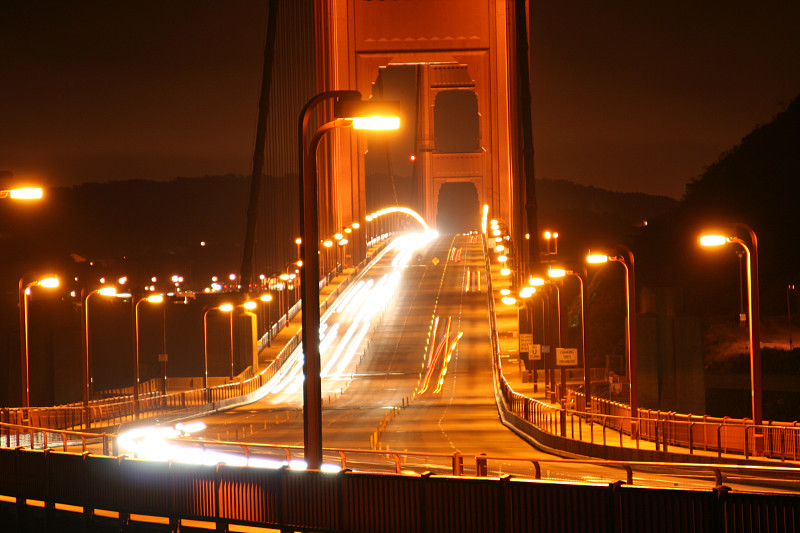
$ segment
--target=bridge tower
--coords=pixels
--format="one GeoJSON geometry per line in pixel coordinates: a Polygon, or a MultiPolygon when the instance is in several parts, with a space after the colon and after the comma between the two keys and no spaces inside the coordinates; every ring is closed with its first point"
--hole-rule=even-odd
{"type": "MultiPolygon", "coordinates": [[[[490,205],[492,216],[504,219],[519,243],[522,230],[521,207],[523,199],[515,184],[521,165],[518,137],[514,43],[514,0],[317,0],[317,71],[320,90],[354,88],[367,97],[371,96],[382,73],[394,66],[413,65],[416,69],[418,93],[416,130],[411,190],[416,191],[416,204],[430,224],[435,225],[442,203],[446,204],[450,184],[471,184],[477,193],[478,203],[490,205]],[[466,130],[475,132],[454,143],[444,126],[458,109],[467,109],[466,130]]],[[[361,219],[367,211],[364,202],[355,198],[356,190],[365,191],[363,172],[358,172],[359,147],[345,148],[331,155],[342,218],[361,219]]]]}

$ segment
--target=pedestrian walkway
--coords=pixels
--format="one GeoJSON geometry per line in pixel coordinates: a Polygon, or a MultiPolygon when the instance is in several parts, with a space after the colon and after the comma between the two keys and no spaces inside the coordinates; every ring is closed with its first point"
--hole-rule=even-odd
{"type": "MultiPolygon", "coordinates": [[[[700,419],[694,424],[677,423],[669,419],[666,412],[663,420],[641,419],[635,423],[631,418],[604,414],[588,414],[575,408],[575,397],[569,393],[563,407],[546,384],[541,361],[537,361],[536,379],[530,379],[530,374],[521,363],[519,347],[519,323],[520,303],[510,304],[503,303],[501,289],[511,290],[512,276],[503,276],[500,271],[500,263],[491,262],[491,275],[499,349],[499,368],[517,405],[524,404],[515,415],[511,406],[507,406],[512,418],[525,413],[528,420],[520,425],[534,428],[542,440],[529,436],[554,453],[569,456],[577,455],[578,451],[607,459],[624,457],[634,460],[680,462],[727,462],[757,464],[788,464],[779,457],[746,457],[740,451],[753,445],[746,440],[753,437],[743,425],[727,426],[719,424],[704,424],[700,419]],[[701,442],[726,442],[738,440],[739,446],[730,453],[722,445],[704,449],[701,442]],[[698,438],[704,432],[709,433],[709,439],[698,438]]],[[[574,380],[568,380],[567,388],[577,389],[583,383],[582,370],[578,368],[574,380]]],[[[560,380],[560,371],[555,369],[555,389],[560,380]]]]}

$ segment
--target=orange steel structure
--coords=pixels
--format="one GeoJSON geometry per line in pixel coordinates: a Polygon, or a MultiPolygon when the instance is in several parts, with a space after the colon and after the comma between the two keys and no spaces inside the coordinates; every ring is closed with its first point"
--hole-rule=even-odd
{"type": "MultiPolygon", "coordinates": [[[[515,184],[521,169],[521,158],[517,132],[519,128],[514,50],[514,2],[510,0],[406,0],[402,1],[316,0],[317,80],[319,90],[357,90],[367,97],[382,68],[395,64],[415,64],[420,66],[418,97],[419,106],[416,163],[421,182],[418,190],[421,212],[429,223],[435,224],[439,191],[444,183],[467,182],[474,184],[481,205],[487,204],[498,217],[508,221],[516,242],[522,242],[522,193],[515,184]],[[432,143],[434,110],[438,93],[448,89],[472,90],[477,98],[480,146],[470,153],[440,153],[432,143]]],[[[329,162],[336,200],[334,219],[338,225],[346,225],[353,220],[363,220],[366,213],[364,191],[363,146],[344,135],[336,135],[329,145],[329,162]]]]}

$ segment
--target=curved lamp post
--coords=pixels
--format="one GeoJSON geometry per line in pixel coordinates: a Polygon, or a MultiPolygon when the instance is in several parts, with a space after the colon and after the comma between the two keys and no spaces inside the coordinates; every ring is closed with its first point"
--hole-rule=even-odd
{"type": "Polygon", "coordinates": [[[206,308],[203,313],[203,325],[204,347],[204,365],[203,386],[204,390],[208,391],[208,334],[207,317],[210,312],[216,310],[230,314],[230,329],[231,333],[230,338],[230,352],[231,374],[233,371],[233,351],[232,318],[233,304],[226,303],[217,306],[206,308]]]}
{"type": "Polygon", "coordinates": [[[88,429],[90,424],[89,417],[89,404],[91,393],[91,377],[89,341],[89,321],[88,304],[91,297],[96,294],[103,296],[115,296],[117,292],[115,287],[111,286],[107,286],[92,290],[87,293],[85,288],[81,288],[82,348],[83,353],[82,362],[82,400],[84,415],[84,425],[88,429]]]}
{"type": "MultiPolygon", "coordinates": [[[[589,413],[591,405],[591,390],[590,361],[587,353],[586,342],[585,308],[587,299],[586,296],[586,271],[584,268],[582,273],[574,272],[573,270],[555,269],[550,269],[550,277],[557,277],[572,276],[578,280],[580,293],[579,297],[581,326],[581,349],[583,358],[584,376],[585,410],[589,413]]],[[[564,379],[561,386],[565,386],[564,379]]]]}
{"type": "Polygon", "coordinates": [[[23,275],[19,281],[19,302],[21,346],[21,367],[22,375],[21,377],[22,407],[30,407],[29,365],[29,347],[27,305],[27,297],[32,287],[39,286],[46,288],[58,288],[59,282],[56,277],[50,277],[38,280],[25,284],[23,275]]]}
{"type": "Polygon", "coordinates": [[[154,294],[138,299],[132,296],[133,308],[134,363],[133,401],[134,403],[134,418],[138,421],[140,412],[139,391],[139,383],[140,379],[139,372],[140,353],[139,336],[139,304],[143,302],[161,304],[165,300],[162,294],[154,294]]]}
{"type": "Polygon", "coordinates": [[[759,316],[760,318],[759,302],[758,251],[757,238],[753,229],[744,223],[735,223],[734,226],[747,232],[750,238],[750,246],[737,236],[713,235],[704,235],[700,237],[700,245],[705,246],[718,246],[730,243],[739,244],[745,252],[747,264],[747,283],[749,298],[749,347],[751,382],[751,406],[756,442],[756,450],[761,451],[763,444],[762,426],[763,421],[762,412],[762,388],[760,334],[759,316]]]}
{"type": "Polygon", "coordinates": [[[316,245],[319,241],[318,223],[316,149],[324,134],[336,128],[349,127],[356,129],[398,129],[400,119],[396,116],[388,117],[385,108],[377,102],[362,102],[359,91],[328,91],[314,96],[304,107],[299,118],[300,196],[300,219],[302,260],[301,279],[304,307],[302,315],[302,342],[304,353],[303,371],[304,375],[303,395],[304,405],[304,448],[306,464],[312,469],[320,469],[322,462],[321,389],[319,343],[319,259],[316,245]],[[319,102],[335,99],[334,114],[337,118],[320,126],[309,142],[308,137],[308,122],[311,111],[319,102]]]}
{"type": "Polygon", "coordinates": [[[630,405],[632,418],[638,418],[637,358],[636,341],[635,278],[634,257],[632,251],[627,246],[619,244],[616,247],[624,252],[626,256],[609,256],[601,254],[590,254],[587,258],[587,262],[591,264],[599,264],[611,261],[620,263],[624,267],[626,282],[626,332],[628,353],[627,362],[630,387],[630,405]]]}
{"type": "Polygon", "coordinates": [[[270,347],[271,345],[272,332],[271,313],[271,302],[273,298],[270,293],[266,293],[259,296],[259,301],[267,303],[267,322],[266,320],[267,328],[267,346],[270,347]]]}

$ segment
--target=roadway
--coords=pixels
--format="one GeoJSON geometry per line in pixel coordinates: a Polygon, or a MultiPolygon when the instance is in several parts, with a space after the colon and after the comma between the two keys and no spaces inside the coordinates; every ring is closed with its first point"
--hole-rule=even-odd
{"type": "MultiPolygon", "coordinates": [[[[482,453],[506,457],[555,459],[539,451],[501,424],[494,398],[489,319],[482,247],[479,236],[441,236],[420,246],[410,238],[387,250],[336,303],[324,317],[322,329],[323,407],[323,444],[327,448],[412,450],[423,454],[482,453]],[[443,341],[450,321],[449,342],[436,353],[443,341]],[[444,375],[441,370],[449,351],[451,356],[444,375]],[[430,368],[429,386],[422,390],[430,368]],[[355,342],[364,330],[370,334],[355,342]],[[451,350],[458,333],[463,334],[451,350]],[[430,345],[435,330],[435,344],[430,345]]],[[[258,402],[199,419],[207,428],[193,436],[209,439],[299,445],[303,444],[301,359],[298,355],[283,378],[258,402]]],[[[449,458],[406,458],[410,466],[451,467],[449,458]]]]}
{"type": "MultiPolygon", "coordinates": [[[[474,455],[482,453],[502,458],[489,462],[489,475],[511,474],[531,477],[534,471],[529,460],[542,461],[542,477],[567,481],[612,482],[626,477],[621,469],[562,461],[535,448],[501,423],[495,401],[491,360],[492,354],[483,251],[479,236],[459,235],[429,238],[410,236],[397,239],[356,279],[323,316],[321,331],[323,406],[323,444],[326,449],[390,450],[400,456],[405,470],[450,472],[453,452],[474,455]]],[[[303,447],[302,391],[302,353],[297,349],[279,376],[270,383],[260,401],[186,422],[202,422],[206,428],[191,435],[194,439],[303,447]]],[[[634,483],[683,488],[708,488],[714,486],[712,475],[700,480],[695,474],[676,475],[636,471],[634,483]]],[[[393,470],[390,454],[349,454],[348,467],[393,470]]],[[[338,464],[339,456],[335,453],[325,453],[325,463],[338,464]]],[[[464,473],[473,474],[475,465],[464,462],[464,473]]],[[[282,451],[265,455],[282,461],[282,451]]],[[[290,452],[299,459],[301,450],[290,452]]]]}

